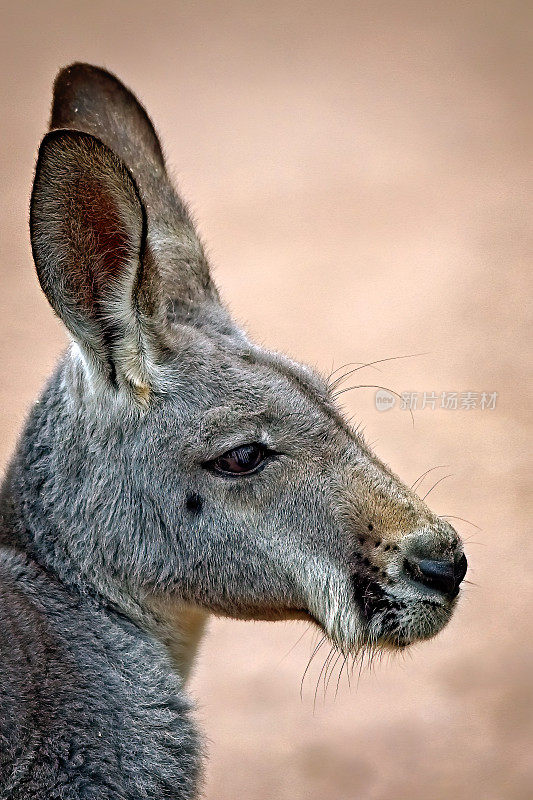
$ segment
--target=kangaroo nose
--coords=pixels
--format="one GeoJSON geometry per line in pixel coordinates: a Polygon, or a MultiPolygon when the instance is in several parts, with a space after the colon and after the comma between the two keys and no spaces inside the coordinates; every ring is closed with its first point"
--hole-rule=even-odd
{"type": "Polygon", "coordinates": [[[467,570],[467,557],[463,554],[456,560],[439,560],[411,557],[406,559],[405,566],[407,572],[414,580],[440,592],[455,597],[458,593],[460,584],[464,578],[467,570]]]}

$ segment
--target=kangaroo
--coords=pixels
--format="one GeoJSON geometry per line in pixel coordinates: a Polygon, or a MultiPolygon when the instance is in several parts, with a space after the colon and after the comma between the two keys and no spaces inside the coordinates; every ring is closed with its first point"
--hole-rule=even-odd
{"type": "Polygon", "coordinates": [[[185,686],[209,614],[256,620],[310,619],[344,655],[373,647],[401,648],[439,633],[452,615],[468,564],[458,535],[378,459],[337,408],[329,382],[305,366],[255,345],[231,318],[220,299],[188,210],[171,185],[158,137],[143,107],[116,77],[91,65],[75,64],[61,71],[55,82],[50,128],[40,145],[31,200],[30,233],[36,271],[45,296],[70,333],[71,343],[31,412],[3,482],[0,498],[0,797],[4,800],[192,800],[199,797],[204,751],[185,686]]]}

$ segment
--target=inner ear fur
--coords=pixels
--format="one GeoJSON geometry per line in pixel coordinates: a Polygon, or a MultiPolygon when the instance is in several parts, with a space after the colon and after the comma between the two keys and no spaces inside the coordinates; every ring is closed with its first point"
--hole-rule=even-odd
{"type": "Polygon", "coordinates": [[[33,256],[41,286],[53,308],[79,343],[94,366],[103,370],[113,383],[123,377],[141,386],[144,380],[140,350],[139,319],[135,301],[135,291],[139,278],[146,233],[146,213],[135,182],[122,160],[96,137],[77,130],[54,130],[45,136],[40,146],[31,200],[30,229],[33,256]]]}

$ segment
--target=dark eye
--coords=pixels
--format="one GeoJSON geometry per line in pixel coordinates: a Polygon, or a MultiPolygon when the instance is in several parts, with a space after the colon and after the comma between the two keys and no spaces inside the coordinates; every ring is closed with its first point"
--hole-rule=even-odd
{"type": "Polygon", "coordinates": [[[234,475],[245,475],[255,472],[265,460],[269,454],[267,448],[260,444],[252,443],[235,448],[207,463],[204,466],[218,473],[234,475]]]}

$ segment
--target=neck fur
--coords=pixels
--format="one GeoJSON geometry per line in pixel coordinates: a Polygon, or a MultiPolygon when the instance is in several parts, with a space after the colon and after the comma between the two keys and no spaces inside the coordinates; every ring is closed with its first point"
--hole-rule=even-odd
{"type": "Polygon", "coordinates": [[[165,644],[175,668],[181,677],[184,683],[188,680],[209,615],[207,611],[167,596],[155,595],[146,595],[145,604],[156,621],[155,635],[165,644]]]}

